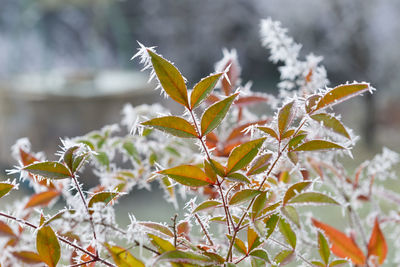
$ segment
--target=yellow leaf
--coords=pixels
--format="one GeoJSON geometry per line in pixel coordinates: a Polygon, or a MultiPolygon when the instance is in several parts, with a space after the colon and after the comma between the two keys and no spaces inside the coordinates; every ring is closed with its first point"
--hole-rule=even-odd
{"type": "Polygon", "coordinates": [[[128,250],[118,246],[112,246],[106,243],[104,244],[111,255],[114,261],[118,267],[145,267],[145,265],[139,260],[134,257],[128,250]]]}
{"type": "Polygon", "coordinates": [[[227,165],[227,173],[230,173],[241,169],[247,166],[254,158],[258,153],[258,151],[262,145],[266,138],[262,138],[247,142],[238,146],[233,150],[229,156],[228,162],[227,165]]]}
{"type": "Polygon", "coordinates": [[[51,228],[50,226],[45,226],[41,228],[38,231],[36,239],[36,245],[38,253],[43,261],[51,267],[52,267],[56,266],[60,258],[60,246],[57,237],[54,232],[51,228]]]}
{"type": "Polygon", "coordinates": [[[187,89],[185,82],[181,74],[177,68],[168,61],[163,58],[159,55],[155,53],[148,49],[148,52],[151,58],[154,70],[162,86],[165,91],[172,99],[186,107],[189,108],[188,100],[187,89]]]}
{"type": "Polygon", "coordinates": [[[176,116],[164,116],[166,117],[155,118],[148,121],[142,123],[142,125],[151,126],[158,129],[176,136],[186,138],[197,138],[197,133],[193,125],[184,119],[176,116]]]}
{"type": "Polygon", "coordinates": [[[192,165],[182,165],[168,169],[160,171],[158,173],[166,175],[172,179],[183,185],[195,187],[208,185],[213,183],[211,179],[207,177],[206,173],[203,170],[196,166],[192,165]]]}

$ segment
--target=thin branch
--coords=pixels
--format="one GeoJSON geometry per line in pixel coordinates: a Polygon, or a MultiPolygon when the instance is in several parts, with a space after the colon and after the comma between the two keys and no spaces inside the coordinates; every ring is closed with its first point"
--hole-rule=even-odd
{"type": "Polygon", "coordinates": [[[176,214],[172,217],[171,218],[171,219],[173,223],[173,225],[171,227],[173,231],[174,237],[174,246],[176,249],[177,245],[177,237],[176,220],[178,215],[176,214]]]}
{"type": "MultiPolygon", "coordinates": [[[[94,259],[95,261],[99,261],[103,263],[108,266],[116,267],[116,266],[103,259],[87,250],[83,248],[56,234],[58,239],[59,240],[76,249],[88,255],[94,259]]],[[[5,217],[14,221],[28,226],[34,229],[38,229],[39,227],[29,222],[1,212],[0,211],[0,216],[1,216],[5,217]]]]}
{"type": "Polygon", "coordinates": [[[194,214],[194,215],[201,227],[203,232],[207,238],[209,242],[210,245],[213,246],[214,246],[214,244],[206,228],[205,227],[197,214],[194,214]]]}

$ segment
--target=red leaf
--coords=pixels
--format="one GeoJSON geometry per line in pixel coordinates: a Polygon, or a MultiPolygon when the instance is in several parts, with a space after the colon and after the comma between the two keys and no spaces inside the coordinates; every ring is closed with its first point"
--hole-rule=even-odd
{"type": "Polygon", "coordinates": [[[25,208],[28,208],[41,205],[45,206],[46,205],[52,200],[60,194],[60,192],[56,191],[47,191],[45,192],[39,193],[32,196],[26,205],[25,208]]]}
{"type": "Polygon", "coordinates": [[[380,228],[379,223],[377,217],[375,220],[374,227],[371,234],[368,246],[368,256],[372,255],[377,256],[379,264],[380,265],[382,265],[387,255],[388,249],[384,236],[380,228]]]}
{"type": "Polygon", "coordinates": [[[325,235],[329,238],[331,245],[332,243],[331,251],[337,256],[343,258],[349,258],[354,264],[363,265],[365,264],[366,260],[365,256],[354,240],[348,237],[348,236],[329,225],[323,223],[314,219],[312,219],[313,224],[318,228],[324,231],[325,235]]]}

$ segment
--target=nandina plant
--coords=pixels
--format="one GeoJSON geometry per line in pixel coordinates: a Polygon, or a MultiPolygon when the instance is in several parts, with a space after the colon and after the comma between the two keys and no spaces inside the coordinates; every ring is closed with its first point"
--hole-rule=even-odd
{"type": "MultiPolygon", "coordinates": [[[[280,94],[275,96],[252,92],[249,83],[241,87],[240,68],[235,51],[224,51],[224,58],[217,63],[215,72],[196,83],[188,90],[188,83],[176,67],[151,48],[141,45],[136,55],[157,80],[160,90],[184,109],[183,114],[172,114],[160,105],[124,106],[122,125],[127,127],[129,132],[124,134],[118,125],[111,125],[79,137],[63,140],[58,161],[46,160],[44,154],[31,152],[28,139],[20,139],[11,150],[19,165],[9,173],[19,173],[22,180],[28,180],[35,193],[13,203],[1,213],[0,229],[2,245],[1,262],[4,267],[18,264],[55,266],[59,264],[74,266],[169,266],[280,266],[292,263],[296,266],[392,266],[400,262],[397,254],[400,214],[399,210],[400,196],[384,187],[382,181],[394,177],[391,168],[400,161],[396,153],[385,148],[381,154],[352,170],[346,170],[340,162],[351,160],[351,150],[357,138],[333,111],[332,107],[351,98],[375,90],[366,82],[354,82],[328,88],[325,69],[320,65],[321,58],[309,54],[304,61],[299,59],[300,48],[278,23],[268,19],[261,22],[262,44],[271,51],[271,61],[283,63],[278,69],[281,73],[280,94]],[[165,223],[138,220],[132,213],[130,225],[121,226],[116,223],[113,205],[135,187],[148,189],[151,182],[158,182],[165,191],[165,199],[176,207],[185,206],[185,212],[165,223]],[[87,191],[82,190],[82,168],[92,169],[100,183],[87,191]],[[276,112],[257,115],[252,108],[254,104],[276,112]],[[56,211],[53,205],[59,198],[65,202],[65,208],[56,211]],[[395,242],[386,242],[391,237],[395,242]]],[[[0,183],[0,198],[18,188],[18,182],[7,180],[0,183]]]]}

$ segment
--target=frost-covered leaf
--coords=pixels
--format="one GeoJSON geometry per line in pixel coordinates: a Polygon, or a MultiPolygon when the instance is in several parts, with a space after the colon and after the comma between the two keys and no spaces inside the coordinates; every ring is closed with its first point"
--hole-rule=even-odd
{"type": "Polygon", "coordinates": [[[169,62],[157,54],[148,49],[147,51],[150,55],[154,70],[162,86],[165,91],[172,99],[186,107],[189,108],[188,100],[187,89],[185,82],[181,74],[177,68],[169,62]]]}
{"type": "Polygon", "coordinates": [[[151,242],[157,249],[160,253],[162,253],[168,251],[172,251],[176,249],[169,241],[157,236],[152,234],[148,234],[149,237],[151,242]]]}
{"type": "Polygon", "coordinates": [[[262,138],[254,140],[245,143],[238,146],[233,150],[229,156],[227,166],[227,173],[230,173],[241,169],[247,166],[254,158],[258,153],[258,151],[262,145],[266,138],[262,138]]]}
{"type": "MultiPolygon", "coordinates": [[[[242,254],[247,254],[247,249],[245,244],[240,238],[236,237],[234,242],[234,246],[237,251],[242,254]]],[[[229,235],[227,235],[228,239],[231,240],[232,240],[232,237],[229,235]]]]}
{"type": "Polygon", "coordinates": [[[95,203],[103,203],[106,205],[114,199],[118,194],[119,193],[113,192],[98,192],[91,197],[88,203],[89,210],[91,208],[92,208],[95,203]]]}
{"type": "Polygon", "coordinates": [[[193,87],[193,90],[191,94],[190,101],[190,105],[191,109],[193,109],[197,107],[202,101],[208,97],[214,88],[219,79],[223,73],[216,73],[218,74],[214,74],[202,79],[202,80],[193,87]]]}
{"type": "Polygon", "coordinates": [[[319,204],[330,204],[339,205],[339,203],[332,198],[324,194],[316,192],[304,192],[306,193],[301,193],[297,195],[290,199],[289,203],[296,204],[314,204],[312,203],[319,204]]]}
{"type": "Polygon", "coordinates": [[[302,142],[307,136],[307,134],[299,134],[297,135],[291,139],[288,143],[288,150],[290,151],[302,142]]]}
{"type": "Polygon", "coordinates": [[[145,267],[144,263],[141,261],[137,259],[126,249],[122,247],[116,246],[112,246],[107,243],[104,243],[104,244],[108,251],[111,255],[115,263],[118,267],[134,267],[132,266],[139,267],[145,267]]]}
{"type": "Polygon", "coordinates": [[[12,252],[13,256],[25,263],[31,264],[35,264],[43,262],[41,258],[37,253],[30,251],[16,251],[12,252]]]}
{"type": "Polygon", "coordinates": [[[283,201],[283,205],[286,205],[287,202],[297,194],[301,192],[310,186],[312,182],[308,181],[302,181],[304,182],[300,182],[296,183],[289,187],[284,196],[283,201]]]}
{"type": "Polygon", "coordinates": [[[252,206],[252,210],[251,217],[253,220],[259,216],[262,210],[263,210],[267,203],[267,192],[265,191],[263,192],[257,196],[252,206]]]}
{"type": "Polygon", "coordinates": [[[71,174],[68,168],[64,165],[58,162],[38,162],[40,163],[35,163],[28,165],[23,168],[23,170],[27,171],[32,174],[41,176],[46,178],[53,179],[59,179],[70,178],[71,174]]]}
{"type": "Polygon", "coordinates": [[[248,227],[247,232],[247,243],[248,245],[247,254],[256,248],[260,245],[263,243],[260,240],[260,238],[257,232],[255,231],[250,227],[248,227]]]}
{"type": "Polygon", "coordinates": [[[281,208],[281,210],[282,214],[291,221],[298,227],[300,228],[300,218],[298,213],[296,209],[292,206],[287,205],[281,208]]]}
{"type": "Polygon", "coordinates": [[[269,256],[268,258],[268,254],[265,250],[261,249],[256,249],[252,250],[249,254],[251,256],[262,260],[268,263],[270,263],[269,256]]]}
{"type": "Polygon", "coordinates": [[[231,198],[229,202],[230,205],[236,205],[244,202],[249,200],[258,195],[262,192],[261,191],[252,189],[243,189],[243,190],[236,192],[231,198]]]}
{"type": "Polygon", "coordinates": [[[317,95],[313,95],[309,97],[308,97],[306,101],[305,102],[305,108],[307,113],[310,113],[314,111],[319,101],[322,97],[323,96],[317,95]]]}
{"type": "Polygon", "coordinates": [[[164,116],[166,117],[155,118],[148,121],[142,123],[142,125],[149,126],[151,126],[158,129],[173,135],[184,138],[197,138],[197,134],[195,129],[193,125],[184,119],[176,116],[164,116]]]}
{"type": "Polygon", "coordinates": [[[312,140],[302,144],[293,150],[296,151],[313,151],[318,150],[337,149],[345,149],[345,148],[335,143],[329,141],[323,140],[312,140]]]}
{"type": "Polygon", "coordinates": [[[167,227],[161,224],[153,222],[139,222],[137,223],[148,228],[156,231],[168,236],[173,237],[174,237],[174,235],[171,230],[167,227]]]}
{"type": "Polygon", "coordinates": [[[383,264],[386,258],[388,250],[388,247],[383,234],[380,228],[379,223],[377,217],[375,220],[373,229],[370,238],[368,245],[368,254],[369,256],[373,255],[377,257],[379,265],[383,264]]]}
{"type": "Polygon", "coordinates": [[[125,141],[122,146],[123,148],[129,156],[131,156],[139,165],[140,163],[140,159],[139,154],[133,142],[127,141],[125,141]]]}
{"type": "Polygon", "coordinates": [[[336,87],[328,92],[321,98],[316,106],[315,110],[317,110],[330,106],[337,104],[346,100],[350,98],[361,94],[365,92],[370,90],[370,88],[369,84],[365,83],[354,83],[352,84],[340,85],[336,87]]]}
{"type": "Polygon", "coordinates": [[[36,247],[39,255],[44,262],[51,267],[55,267],[60,259],[61,254],[60,245],[58,239],[56,235],[50,226],[44,226],[38,230],[36,240],[36,247]]]}
{"type": "Polygon", "coordinates": [[[266,133],[277,140],[279,140],[278,134],[275,131],[275,130],[269,127],[257,127],[257,128],[265,133],[266,133]]]}
{"type": "Polygon", "coordinates": [[[289,223],[288,223],[283,219],[281,218],[279,221],[279,229],[282,234],[289,245],[294,249],[295,249],[297,241],[296,235],[292,229],[289,223]]]}
{"type": "Polygon", "coordinates": [[[177,250],[173,250],[175,251],[169,251],[162,254],[157,258],[155,263],[162,262],[167,262],[184,263],[191,264],[199,266],[209,265],[213,263],[213,262],[209,257],[189,252],[177,250]]]}
{"type": "Polygon", "coordinates": [[[214,200],[206,200],[197,206],[193,211],[193,213],[194,213],[208,209],[213,208],[214,208],[219,205],[223,205],[222,204],[220,201],[214,200]]]}
{"type": "Polygon", "coordinates": [[[321,232],[318,232],[318,250],[321,257],[326,266],[328,264],[330,255],[330,248],[328,243],[324,236],[321,232]]]}
{"type": "Polygon", "coordinates": [[[247,175],[251,175],[258,174],[263,172],[268,168],[270,159],[271,159],[272,155],[271,153],[268,153],[263,155],[257,156],[251,164],[249,170],[247,171],[247,175]]]}
{"type": "Polygon", "coordinates": [[[235,182],[244,183],[250,184],[250,180],[244,175],[240,173],[235,172],[233,173],[228,174],[225,178],[228,180],[235,182]]]}
{"type": "Polygon", "coordinates": [[[348,132],[342,123],[337,119],[333,116],[325,113],[319,113],[321,114],[317,114],[310,116],[312,119],[323,124],[326,127],[332,130],[337,133],[342,135],[349,139],[350,139],[350,136],[348,132]]]}
{"type": "Polygon", "coordinates": [[[74,156],[74,152],[80,147],[78,146],[73,146],[69,148],[64,152],[63,159],[64,162],[71,171],[72,172],[74,156]]]}
{"type": "Polygon", "coordinates": [[[313,224],[318,228],[324,231],[325,235],[329,238],[331,245],[332,245],[331,250],[335,255],[341,258],[348,258],[355,264],[364,265],[366,261],[365,256],[362,251],[354,241],[354,240],[345,235],[345,234],[330,226],[314,219],[312,219],[313,224]]]}
{"type": "Polygon", "coordinates": [[[293,120],[295,115],[295,110],[294,101],[292,101],[281,108],[278,114],[278,127],[281,139],[284,133],[293,120]]]}
{"type": "Polygon", "coordinates": [[[42,205],[46,205],[52,200],[61,194],[57,191],[46,191],[44,192],[38,193],[33,195],[28,202],[25,207],[26,208],[34,207],[37,206],[42,205]]]}
{"type": "Polygon", "coordinates": [[[226,115],[232,103],[238,94],[236,93],[214,104],[208,108],[206,110],[203,114],[201,120],[201,135],[204,136],[206,135],[215,129],[219,125],[226,115]]]}
{"type": "Polygon", "coordinates": [[[160,171],[158,173],[166,175],[179,183],[188,186],[195,187],[208,185],[213,183],[211,179],[207,177],[207,176],[203,170],[196,166],[192,165],[182,165],[168,169],[160,171]]]}
{"type": "Polygon", "coordinates": [[[274,261],[280,265],[278,266],[283,266],[287,264],[288,264],[294,260],[295,256],[294,251],[290,250],[282,250],[275,256],[274,261]]]}
{"type": "Polygon", "coordinates": [[[278,223],[280,218],[277,214],[274,214],[270,216],[266,219],[265,225],[266,233],[265,239],[267,239],[271,236],[275,229],[278,223]]]}
{"type": "Polygon", "coordinates": [[[4,196],[11,191],[14,186],[13,184],[8,183],[4,182],[1,182],[0,185],[0,198],[4,196]]]}

